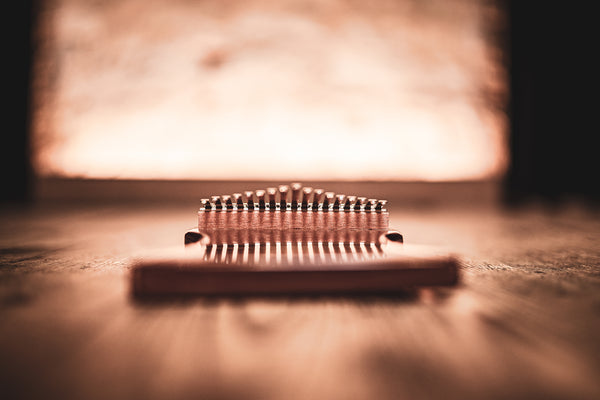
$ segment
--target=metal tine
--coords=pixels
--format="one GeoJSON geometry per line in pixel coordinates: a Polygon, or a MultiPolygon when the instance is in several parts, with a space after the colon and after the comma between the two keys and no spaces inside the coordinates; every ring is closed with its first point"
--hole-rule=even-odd
{"type": "Polygon", "coordinates": [[[322,204],[325,193],[323,189],[315,189],[313,192],[313,202],[312,209],[314,210],[318,210],[322,204]]]}
{"type": "Polygon", "coordinates": [[[310,203],[311,204],[312,203],[313,193],[313,188],[311,187],[304,187],[302,191],[302,194],[301,207],[303,210],[307,210],[310,203]]]}
{"type": "Polygon", "coordinates": [[[349,211],[352,209],[353,209],[354,204],[356,201],[356,196],[347,196],[344,205],[344,209],[345,211],[349,211]]]}
{"type": "Polygon", "coordinates": [[[244,204],[243,200],[242,195],[241,193],[235,193],[233,194],[232,195],[233,201],[235,205],[238,210],[243,210],[244,208],[244,204]]]}
{"type": "Polygon", "coordinates": [[[370,211],[375,208],[376,204],[377,204],[377,200],[375,199],[368,199],[365,205],[365,211],[370,211]]]}
{"type": "Polygon", "coordinates": [[[252,191],[245,191],[244,194],[246,198],[246,202],[247,204],[248,210],[254,210],[255,207],[254,202],[254,192],[252,191]]]}
{"type": "Polygon", "coordinates": [[[267,201],[270,210],[275,210],[276,208],[276,199],[277,189],[272,187],[266,189],[267,195],[267,201]]]}
{"type": "Polygon", "coordinates": [[[367,198],[363,197],[358,197],[354,208],[355,208],[356,211],[363,210],[364,210],[365,204],[367,200],[367,198]]]}
{"type": "Polygon", "coordinates": [[[288,197],[289,187],[286,185],[281,185],[279,186],[280,204],[280,208],[281,210],[285,210],[287,209],[288,201],[288,197]]]}
{"type": "Polygon", "coordinates": [[[344,202],[346,196],[342,194],[337,194],[335,200],[333,207],[334,207],[334,210],[343,210],[343,206],[344,202]]]}
{"type": "Polygon", "coordinates": [[[323,200],[323,205],[322,209],[325,211],[329,211],[332,207],[335,199],[335,193],[333,192],[326,192],[325,195],[324,202],[323,200]]]}
{"type": "Polygon", "coordinates": [[[376,207],[376,211],[386,211],[386,207],[387,201],[385,200],[378,200],[376,207]]]}
{"type": "Polygon", "coordinates": [[[301,196],[302,185],[299,183],[293,183],[291,184],[292,196],[292,209],[297,209],[299,204],[301,200],[300,198],[301,196]]]}
{"type": "Polygon", "coordinates": [[[212,210],[212,205],[209,199],[201,199],[201,209],[208,211],[212,210]]]}
{"type": "Polygon", "coordinates": [[[353,210],[358,211],[360,211],[361,207],[362,201],[364,198],[360,197],[358,197],[355,202],[353,208],[353,210]]]}
{"type": "Polygon", "coordinates": [[[260,210],[264,210],[265,208],[265,190],[256,190],[255,192],[257,199],[258,203],[258,207],[260,210]]]}
{"type": "MultiPolygon", "coordinates": [[[[217,245],[215,244],[211,244],[210,247],[210,252],[208,257],[208,261],[211,263],[214,263],[215,261],[216,253],[217,249],[217,245]]],[[[207,251],[208,253],[208,248],[207,251]]]]}
{"type": "Polygon", "coordinates": [[[230,195],[222,195],[221,198],[224,205],[227,210],[231,210],[233,209],[233,205],[232,200],[230,195]]]}
{"type": "Polygon", "coordinates": [[[211,196],[212,203],[214,204],[214,208],[217,210],[221,210],[223,207],[222,205],[220,196],[211,196]]]}

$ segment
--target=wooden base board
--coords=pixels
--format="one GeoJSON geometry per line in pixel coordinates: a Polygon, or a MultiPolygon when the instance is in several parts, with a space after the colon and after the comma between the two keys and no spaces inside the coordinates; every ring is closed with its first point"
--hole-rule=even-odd
{"type": "Polygon", "coordinates": [[[301,243],[227,245],[193,244],[180,253],[138,260],[133,266],[131,278],[133,296],[138,297],[157,296],[284,295],[330,294],[387,294],[405,291],[416,287],[455,285],[458,281],[459,261],[451,255],[437,254],[429,248],[388,241],[382,244],[301,243]]]}

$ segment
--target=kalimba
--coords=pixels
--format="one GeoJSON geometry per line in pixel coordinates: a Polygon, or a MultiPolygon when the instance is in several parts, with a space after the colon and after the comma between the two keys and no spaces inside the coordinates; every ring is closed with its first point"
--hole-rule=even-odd
{"type": "Polygon", "coordinates": [[[329,192],[296,184],[218,196],[202,199],[198,215],[198,226],[185,234],[185,250],[176,256],[144,259],[137,261],[132,267],[132,289],[135,296],[193,295],[287,295],[310,294],[387,294],[423,286],[455,285],[458,280],[458,260],[450,255],[433,253],[422,247],[403,244],[403,234],[389,229],[389,215],[386,201],[329,192]]]}

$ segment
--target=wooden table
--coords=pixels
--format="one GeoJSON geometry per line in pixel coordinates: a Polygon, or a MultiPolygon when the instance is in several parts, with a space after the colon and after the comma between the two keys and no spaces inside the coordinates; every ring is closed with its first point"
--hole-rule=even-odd
{"type": "Polygon", "coordinates": [[[184,230],[195,225],[194,203],[94,205],[40,204],[26,208],[2,208],[0,215],[0,398],[155,399],[199,398],[208,399],[400,399],[438,398],[453,399],[549,399],[600,398],[600,220],[598,212],[578,206],[551,209],[535,208],[507,210],[494,206],[391,208],[392,226],[404,233],[406,242],[438,245],[459,254],[464,262],[459,287],[391,297],[329,297],[225,299],[204,299],[143,303],[133,301],[128,292],[130,259],[158,247],[182,244],[184,230]]]}

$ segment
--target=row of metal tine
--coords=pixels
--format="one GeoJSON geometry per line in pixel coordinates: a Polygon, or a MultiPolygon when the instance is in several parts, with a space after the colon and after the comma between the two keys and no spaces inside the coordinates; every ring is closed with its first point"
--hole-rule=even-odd
{"type": "Polygon", "coordinates": [[[364,261],[385,258],[385,254],[380,243],[335,243],[331,242],[323,243],[289,243],[243,244],[208,245],[204,250],[203,259],[210,263],[234,264],[239,263],[245,265],[258,265],[262,264],[266,266],[284,264],[300,266],[304,265],[343,262],[351,262],[364,261]]]}
{"type": "Polygon", "coordinates": [[[231,195],[212,196],[211,199],[201,199],[201,211],[228,211],[239,210],[252,211],[256,210],[261,211],[314,211],[379,212],[386,211],[387,200],[368,199],[364,197],[348,196],[331,192],[326,192],[322,189],[314,189],[310,187],[304,187],[297,182],[290,185],[281,185],[277,188],[270,187],[265,190],[246,191],[242,193],[235,193],[231,195]]]}

